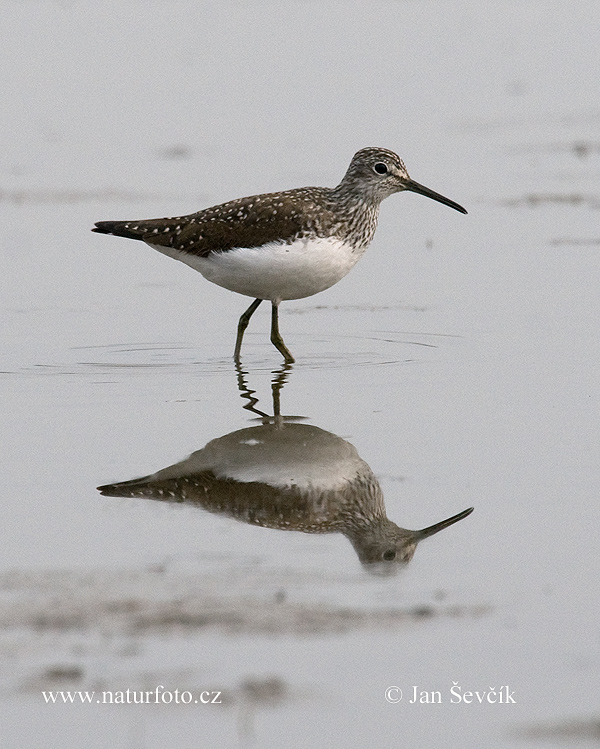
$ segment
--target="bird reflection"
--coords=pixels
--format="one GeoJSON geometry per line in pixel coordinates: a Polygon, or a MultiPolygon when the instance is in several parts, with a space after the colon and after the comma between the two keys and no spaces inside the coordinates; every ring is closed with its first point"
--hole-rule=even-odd
{"type": "MultiPolygon", "coordinates": [[[[250,411],[267,420],[274,418],[280,417],[280,394],[293,368],[292,363],[286,362],[272,373],[271,387],[273,408],[273,418],[256,407],[259,400],[255,395],[256,391],[250,389],[247,380],[247,373],[243,368],[240,361],[236,360],[235,365],[237,377],[237,382],[241,397],[245,402],[243,408],[250,411]]],[[[288,417],[286,419],[297,419],[305,417],[288,417]]]]}
{"type": "Polygon", "coordinates": [[[247,408],[262,417],[261,424],[238,430],[213,440],[184,460],[146,477],[99,487],[99,491],[106,496],[137,497],[191,505],[253,525],[277,529],[310,533],[340,533],[348,538],[365,568],[371,573],[391,574],[411,560],[419,542],[468,516],[473,507],[421,530],[410,530],[399,527],[387,517],[380,484],[367,463],[361,459],[353,445],[331,432],[279,415],[279,394],[290,369],[287,364],[276,375],[273,382],[275,416],[270,417],[256,408],[258,401],[247,386],[243,370],[238,369],[238,383],[247,408]]]}

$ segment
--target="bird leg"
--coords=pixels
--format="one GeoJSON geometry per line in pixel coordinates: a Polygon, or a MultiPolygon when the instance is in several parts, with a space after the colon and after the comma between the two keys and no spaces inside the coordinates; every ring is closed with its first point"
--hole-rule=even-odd
{"type": "Polygon", "coordinates": [[[244,333],[249,323],[251,317],[263,300],[261,299],[255,299],[246,311],[240,317],[238,325],[238,329],[234,354],[234,360],[238,363],[240,360],[240,355],[242,342],[244,333]]]}
{"type": "Polygon", "coordinates": [[[270,339],[273,344],[283,356],[287,363],[293,363],[295,359],[287,348],[279,332],[278,319],[278,304],[272,301],[272,312],[271,335],[270,339]]]}

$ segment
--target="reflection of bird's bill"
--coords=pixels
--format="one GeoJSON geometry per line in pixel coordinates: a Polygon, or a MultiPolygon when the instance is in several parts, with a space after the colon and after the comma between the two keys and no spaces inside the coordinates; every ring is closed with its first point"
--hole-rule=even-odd
{"type": "Polygon", "coordinates": [[[465,518],[472,513],[474,508],[471,507],[451,517],[426,528],[414,532],[415,539],[419,541],[423,539],[431,536],[459,521],[465,518]]]}
{"type": "Polygon", "coordinates": [[[455,202],[412,180],[410,180],[405,185],[405,189],[412,192],[425,196],[450,207],[464,214],[467,214],[467,210],[455,202]]]}

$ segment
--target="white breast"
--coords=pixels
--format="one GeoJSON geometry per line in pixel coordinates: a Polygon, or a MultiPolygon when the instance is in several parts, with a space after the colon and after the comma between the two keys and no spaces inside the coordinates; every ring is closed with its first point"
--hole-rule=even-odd
{"type": "Polygon", "coordinates": [[[205,258],[196,256],[167,247],[149,244],[158,251],[183,262],[201,273],[206,279],[229,290],[255,298],[276,301],[304,298],[324,290],[335,284],[349,272],[363,254],[365,248],[355,249],[338,238],[318,238],[314,239],[299,239],[290,244],[280,243],[271,243],[255,248],[238,248],[222,252],[216,252],[205,258]]]}

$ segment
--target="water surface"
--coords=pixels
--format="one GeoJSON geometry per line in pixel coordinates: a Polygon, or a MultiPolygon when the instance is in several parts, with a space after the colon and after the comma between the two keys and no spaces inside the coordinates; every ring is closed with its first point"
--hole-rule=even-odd
{"type": "MultiPolygon", "coordinates": [[[[597,83],[598,4],[431,2],[319,3],[151,3],[130,3],[10,3],[1,10],[3,57],[0,180],[3,435],[3,541],[0,547],[1,746],[178,747],[198,746],[325,746],[407,745],[519,747],[594,743],[597,718],[598,456],[598,186],[600,102],[597,83]],[[237,196],[304,185],[338,183],[354,151],[373,144],[399,151],[414,178],[466,206],[468,217],[415,195],[396,195],[383,204],[377,238],[348,278],[322,295],[281,306],[280,328],[298,363],[286,370],[268,339],[269,315],[259,308],[245,336],[241,378],[231,359],[237,320],[248,302],[142,245],[90,233],[94,221],[182,214],[237,196]],[[473,506],[474,513],[418,545],[409,564],[395,566],[393,575],[372,575],[346,532],[315,533],[274,527],[273,501],[254,524],[236,515],[193,504],[101,495],[95,487],[154,474],[241,430],[262,429],[276,410],[296,432],[317,435],[324,456],[341,455],[381,494],[387,520],[404,529],[424,528],[473,506]],[[46,705],[42,690],[153,690],[220,691],[221,705],[46,705]],[[476,693],[510,687],[516,703],[452,703],[452,686],[476,693]],[[414,687],[443,701],[409,703],[414,687]],[[402,702],[385,701],[390,685],[404,690],[402,702]]],[[[314,484],[337,471],[325,460],[308,477],[314,484]]]]}

